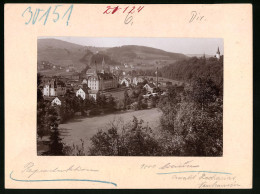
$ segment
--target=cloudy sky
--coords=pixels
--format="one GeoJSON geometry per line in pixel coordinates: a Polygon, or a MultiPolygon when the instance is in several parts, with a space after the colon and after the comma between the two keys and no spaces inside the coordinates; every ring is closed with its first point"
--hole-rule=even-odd
{"type": "Polygon", "coordinates": [[[86,46],[105,47],[113,47],[125,45],[136,45],[147,46],[160,49],[171,52],[187,54],[204,54],[214,55],[219,47],[221,54],[223,54],[224,46],[223,39],[219,38],[106,38],[102,38],[80,37],[38,37],[41,38],[53,38],[63,40],[69,42],[78,44],[86,46]]]}

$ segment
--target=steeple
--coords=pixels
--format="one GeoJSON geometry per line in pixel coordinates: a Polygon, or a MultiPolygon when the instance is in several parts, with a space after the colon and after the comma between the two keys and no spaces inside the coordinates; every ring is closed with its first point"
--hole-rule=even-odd
{"type": "Polygon", "coordinates": [[[217,54],[220,54],[219,48],[218,46],[217,54]]]}
{"type": "Polygon", "coordinates": [[[216,58],[219,59],[220,59],[220,51],[218,46],[218,49],[216,53],[216,58]]]}

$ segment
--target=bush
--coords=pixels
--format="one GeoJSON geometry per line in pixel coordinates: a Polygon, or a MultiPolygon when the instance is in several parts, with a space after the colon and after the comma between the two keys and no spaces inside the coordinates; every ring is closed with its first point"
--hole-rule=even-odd
{"type": "Polygon", "coordinates": [[[138,121],[135,116],[133,120],[129,125],[125,125],[123,128],[122,133],[120,133],[117,127],[113,126],[106,132],[101,130],[91,138],[92,143],[92,147],[90,149],[90,155],[98,155],[129,156],[151,156],[160,155],[161,151],[161,146],[160,146],[151,129],[147,125],[146,127],[142,126],[143,121],[138,121]]]}
{"type": "Polygon", "coordinates": [[[90,109],[89,115],[93,116],[100,115],[102,111],[99,109],[92,109],[91,111],[90,109]]]}

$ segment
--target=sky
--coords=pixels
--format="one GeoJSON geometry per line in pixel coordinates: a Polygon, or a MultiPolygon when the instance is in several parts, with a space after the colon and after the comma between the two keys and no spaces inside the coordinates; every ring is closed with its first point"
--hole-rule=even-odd
{"type": "Polygon", "coordinates": [[[223,55],[224,45],[223,39],[219,38],[117,38],[111,37],[107,38],[81,37],[39,37],[40,39],[49,38],[53,38],[69,42],[74,43],[85,46],[106,47],[116,47],[126,45],[135,45],[146,46],[161,49],[170,52],[188,54],[204,54],[212,55],[216,54],[217,48],[219,47],[221,55],[222,53],[223,55]]]}

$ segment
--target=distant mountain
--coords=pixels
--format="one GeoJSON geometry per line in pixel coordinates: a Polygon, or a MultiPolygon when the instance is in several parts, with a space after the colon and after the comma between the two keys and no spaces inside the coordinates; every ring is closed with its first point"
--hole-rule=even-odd
{"type": "Polygon", "coordinates": [[[143,60],[179,60],[187,58],[188,57],[183,54],[167,52],[163,50],[150,47],[143,46],[129,45],[125,45],[127,46],[116,47],[110,48],[105,51],[106,54],[120,61],[125,61],[132,62],[136,60],[136,59],[143,60]]]}
{"type": "Polygon", "coordinates": [[[78,67],[84,66],[84,63],[79,60],[86,54],[86,52],[83,46],[79,45],[60,40],[54,39],[38,39],[37,44],[38,49],[37,52],[37,61],[48,61],[53,64],[62,66],[66,66],[74,64],[77,68],[78,67]]]}
{"type": "Polygon", "coordinates": [[[188,58],[186,55],[178,53],[173,53],[154,48],[143,46],[130,45],[126,46],[116,47],[100,47],[84,46],[60,40],[54,39],[38,39],[37,46],[38,46],[37,57],[37,62],[43,61],[47,61],[53,64],[65,67],[73,64],[79,71],[83,69],[87,65],[93,65],[95,60],[99,66],[103,59],[104,58],[106,64],[110,65],[111,64],[115,65],[125,63],[130,63],[134,65],[140,64],[153,65],[164,65],[169,64],[175,61],[188,58]]]}

